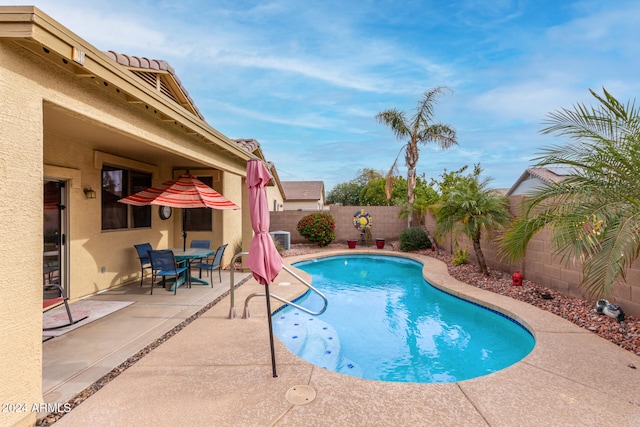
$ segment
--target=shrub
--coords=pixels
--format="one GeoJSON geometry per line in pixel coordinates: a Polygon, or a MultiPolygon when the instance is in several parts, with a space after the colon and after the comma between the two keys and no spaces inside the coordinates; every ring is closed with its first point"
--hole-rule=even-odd
{"type": "Polygon", "coordinates": [[[429,249],[431,246],[431,242],[428,237],[424,229],[420,227],[411,227],[403,230],[400,234],[399,238],[400,250],[403,251],[412,251],[425,249],[429,249]]]}
{"type": "Polygon", "coordinates": [[[242,241],[243,240],[239,239],[235,242],[234,247],[234,255],[239,253],[242,252],[242,241]]]}
{"type": "Polygon", "coordinates": [[[332,242],[335,238],[335,222],[332,216],[327,213],[314,213],[304,217],[298,222],[297,227],[298,233],[313,243],[317,243],[319,247],[326,246],[332,242]]]}
{"type": "Polygon", "coordinates": [[[273,239],[274,245],[278,253],[282,256],[285,250],[285,248],[281,245],[279,241],[273,239]]]}
{"type": "Polygon", "coordinates": [[[454,256],[452,262],[454,266],[457,266],[468,263],[469,253],[467,249],[458,249],[454,252],[454,256]]]}

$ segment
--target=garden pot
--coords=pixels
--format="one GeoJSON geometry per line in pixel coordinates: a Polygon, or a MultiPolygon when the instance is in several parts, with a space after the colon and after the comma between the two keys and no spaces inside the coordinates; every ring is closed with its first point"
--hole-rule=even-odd
{"type": "Polygon", "coordinates": [[[354,249],[356,247],[357,241],[358,240],[353,239],[351,240],[347,240],[348,246],[350,249],[354,249]]]}
{"type": "Polygon", "coordinates": [[[379,249],[383,249],[385,245],[385,239],[381,238],[377,238],[376,241],[376,247],[379,249]]]}

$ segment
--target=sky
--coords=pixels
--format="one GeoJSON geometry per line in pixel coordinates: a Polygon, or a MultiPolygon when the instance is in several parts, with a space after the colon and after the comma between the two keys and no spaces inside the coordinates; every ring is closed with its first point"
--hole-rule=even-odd
{"type": "MultiPolygon", "coordinates": [[[[445,172],[480,163],[493,188],[510,188],[546,146],[567,142],[557,136],[540,134],[550,113],[582,103],[595,104],[589,88],[601,93],[603,87],[622,102],[633,101],[640,88],[640,2],[633,0],[450,0],[270,0],[258,1],[230,0],[43,0],[32,3],[98,49],[168,61],[210,126],[231,138],[252,138],[258,140],[267,160],[274,163],[281,181],[324,181],[327,194],[337,184],[353,180],[364,167],[386,174],[406,140],[398,140],[388,127],[375,121],[378,113],[395,107],[411,116],[425,92],[440,85],[451,90],[438,97],[433,120],[456,129],[458,145],[445,151],[433,144],[421,145],[417,173],[436,180],[445,172]]],[[[399,158],[399,173],[406,177],[403,158],[399,158]]],[[[0,0],[3,5],[29,3],[0,0]]]]}

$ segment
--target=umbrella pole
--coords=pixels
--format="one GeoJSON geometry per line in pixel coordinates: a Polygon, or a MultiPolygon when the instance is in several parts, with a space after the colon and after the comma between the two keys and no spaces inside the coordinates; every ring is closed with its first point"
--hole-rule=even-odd
{"type": "Polygon", "coordinates": [[[183,246],[183,251],[186,251],[186,242],[187,238],[186,225],[186,210],[183,209],[182,212],[182,226],[183,246]]]}
{"type": "Polygon", "coordinates": [[[274,341],[273,335],[272,320],[270,304],[270,297],[268,283],[265,283],[265,291],[266,297],[267,313],[269,330],[270,344],[272,365],[273,377],[275,378],[277,377],[275,356],[274,341]]]}

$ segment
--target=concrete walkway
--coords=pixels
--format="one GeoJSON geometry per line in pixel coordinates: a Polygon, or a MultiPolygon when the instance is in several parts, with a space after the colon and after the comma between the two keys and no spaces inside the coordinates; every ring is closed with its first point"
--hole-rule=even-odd
{"type": "MultiPolygon", "coordinates": [[[[559,317],[524,303],[461,283],[450,277],[444,264],[430,257],[409,256],[425,264],[425,276],[430,283],[505,313],[527,326],[536,336],[535,350],[519,363],[490,375],[456,383],[442,384],[389,383],[359,379],[328,371],[310,364],[292,354],[276,339],[277,378],[272,377],[264,297],[251,300],[251,318],[228,320],[229,297],[225,298],[59,420],[55,426],[148,426],[428,426],[433,425],[476,426],[636,426],[640,425],[640,358],[559,317]]],[[[271,287],[272,292],[291,299],[305,289],[290,275],[282,273],[271,287]]],[[[252,279],[236,290],[236,307],[240,316],[245,296],[264,289],[252,279]]],[[[71,336],[66,338],[68,356],[72,356],[77,340],[71,336]]],[[[171,319],[185,318],[189,310],[177,309],[171,319]]],[[[304,256],[285,260],[289,262],[314,257],[304,256]]],[[[150,307],[148,317],[161,316],[150,307]]],[[[99,341],[109,344],[111,337],[101,337],[99,341]]],[[[195,289],[185,289],[177,294],[187,294],[195,289]]],[[[144,319],[132,319],[132,327],[144,319]]],[[[68,357],[57,362],[70,364],[68,357]]],[[[61,337],[43,345],[55,344],[61,337]]],[[[55,389],[70,389],[70,384],[55,389]]],[[[153,327],[145,336],[153,336],[153,327]]],[[[106,355],[101,366],[112,356],[106,355]]]]}
{"type": "MultiPolygon", "coordinates": [[[[107,316],[43,343],[43,401],[49,403],[62,403],[68,401],[125,361],[183,322],[230,289],[230,271],[223,271],[221,283],[218,279],[218,273],[214,272],[213,287],[193,284],[192,288],[180,287],[176,295],[157,286],[150,296],[150,278],[144,281],[143,287],[139,287],[139,282],[86,298],[92,300],[133,302],[134,303],[107,316]]],[[[236,272],[233,279],[236,284],[248,278],[249,273],[236,272]]]]}

